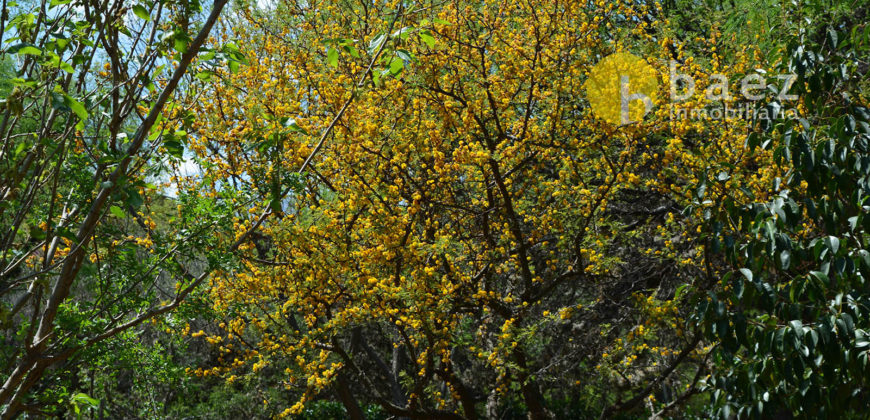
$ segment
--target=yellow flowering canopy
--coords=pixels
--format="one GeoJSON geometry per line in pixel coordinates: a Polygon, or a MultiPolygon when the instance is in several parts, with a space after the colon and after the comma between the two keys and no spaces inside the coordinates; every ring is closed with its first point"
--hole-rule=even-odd
{"type": "MultiPolygon", "coordinates": [[[[281,384],[300,398],[282,414],[300,413],[307,402],[328,391],[335,393],[353,418],[361,413],[359,403],[376,404],[392,415],[413,417],[476,417],[481,411],[521,405],[536,418],[556,413],[542,399],[571,401],[590,411],[618,401],[582,401],[585,387],[609,387],[629,402],[650,382],[666,377],[678,362],[701,364],[706,351],[685,325],[674,299],[679,284],[710,280],[716,267],[705,261],[705,241],[696,241],[705,211],[727,198],[737,203],[765,195],[778,171],[767,152],[744,149],[748,125],[740,119],[673,119],[675,109],[707,106],[708,72],[743,75],[758,59],[750,50],[724,51],[715,29],[709,39],[690,41],[714,52],[699,64],[671,37],[655,3],[616,1],[347,1],[282,2],[270,9],[242,8],[233,32],[248,63],[234,72],[220,70],[204,83],[209,93],[195,99],[199,119],[190,144],[205,169],[195,188],[218,199],[250,204],[235,220],[236,237],[222,238],[229,244],[241,239],[243,257],[236,268],[212,276],[211,300],[225,320],[223,334],[206,336],[221,352],[217,364],[196,369],[198,375],[222,375],[230,381],[265,368],[280,372],[281,384]],[[596,63],[612,53],[632,53],[658,73],[655,110],[636,123],[617,126],[591,112],[584,85],[596,63]],[[669,104],[667,59],[697,80],[696,95],[677,105],[669,104]],[[733,65],[724,67],[718,54],[728,54],[733,65]]],[[[677,388],[685,378],[675,374],[668,379],[677,388]]]]}

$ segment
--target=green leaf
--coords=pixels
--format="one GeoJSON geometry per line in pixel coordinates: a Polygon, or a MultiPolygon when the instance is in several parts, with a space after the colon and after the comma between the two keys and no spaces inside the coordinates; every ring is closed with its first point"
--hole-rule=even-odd
{"type": "Polygon", "coordinates": [[[830,43],[832,47],[836,48],[838,43],[838,35],[836,31],[832,28],[828,28],[827,33],[828,42],[830,43]]]}
{"type": "Polygon", "coordinates": [[[429,48],[433,48],[435,44],[435,39],[431,32],[428,30],[423,30],[418,33],[419,36],[422,42],[426,44],[429,48]]]}
{"type": "Polygon", "coordinates": [[[22,48],[18,49],[17,54],[22,55],[28,55],[41,56],[42,54],[42,50],[41,50],[35,46],[29,45],[21,47],[22,48]]]}
{"type": "Polygon", "coordinates": [[[241,54],[241,50],[235,43],[231,42],[227,42],[221,47],[221,51],[227,53],[241,54]]]}
{"type": "Polygon", "coordinates": [[[352,45],[344,45],[343,47],[347,53],[348,52],[352,57],[356,58],[360,58],[360,55],[357,49],[352,45]]]}
{"type": "Polygon", "coordinates": [[[801,339],[802,339],[804,334],[802,321],[798,320],[793,320],[789,322],[789,324],[795,332],[796,336],[801,339]]]}
{"type": "Polygon", "coordinates": [[[114,216],[118,218],[124,218],[125,214],[123,210],[119,207],[115,205],[114,205],[109,208],[110,213],[114,216]]]}
{"type": "Polygon", "coordinates": [[[78,404],[85,405],[90,407],[95,408],[99,406],[99,400],[93,398],[83,393],[79,393],[72,396],[71,400],[74,404],[78,404]]]}
{"type": "Polygon", "coordinates": [[[183,54],[188,51],[188,45],[191,40],[186,33],[174,33],[173,42],[173,48],[177,51],[183,54]]]}
{"type": "Polygon", "coordinates": [[[828,236],[825,241],[829,249],[831,250],[832,254],[836,254],[839,248],[840,243],[838,238],[834,236],[828,236]]]}
{"type": "Polygon", "coordinates": [[[207,82],[212,79],[213,72],[211,71],[206,70],[199,72],[194,76],[198,79],[207,82]]]}
{"type": "Polygon", "coordinates": [[[137,4],[132,7],[132,9],[135,15],[141,19],[148,21],[150,20],[150,15],[146,8],[144,6],[137,4]]]}
{"type": "Polygon", "coordinates": [[[18,156],[28,147],[27,143],[22,141],[17,144],[13,152],[13,156],[17,157],[18,156]]]}
{"type": "Polygon", "coordinates": [[[787,269],[790,265],[791,257],[791,253],[787,250],[783,250],[780,254],[780,260],[781,266],[783,270],[787,269]]]}
{"type": "Polygon", "coordinates": [[[86,121],[89,115],[83,104],[70,96],[66,94],[63,95],[64,100],[64,104],[70,108],[79,118],[82,121],[86,121]]]}
{"type": "Polygon", "coordinates": [[[177,37],[174,41],[174,49],[182,54],[187,52],[188,48],[188,44],[186,40],[178,38],[177,37]]]}
{"type": "Polygon", "coordinates": [[[413,54],[406,50],[400,49],[396,51],[396,55],[403,60],[407,62],[414,62],[417,60],[416,59],[413,55],[413,54]]]}
{"type": "Polygon", "coordinates": [[[404,61],[398,57],[394,57],[391,61],[389,66],[389,70],[392,75],[397,75],[403,71],[404,67],[404,61]]]}
{"type": "Polygon", "coordinates": [[[677,287],[675,291],[673,300],[678,300],[684,292],[689,286],[689,284],[683,284],[678,287],[677,287]]]}
{"type": "Polygon", "coordinates": [[[338,53],[337,49],[333,48],[329,48],[327,52],[327,61],[329,65],[333,67],[337,67],[338,63],[338,53]]]}
{"type": "Polygon", "coordinates": [[[817,280],[823,284],[827,286],[830,282],[828,276],[824,272],[816,271],[810,271],[810,275],[817,280]]]}
{"type": "Polygon", "coordinates": [[[64,62],[60,57],[53,53],[48,52],[49,57],[47,61],[46,61],[49,66],[56,67],[70,74],[74,72],[73,66],[68,63],[64,62]]]}
{"type": "Polygon", "coordinates": [[[854,336],[855,328],[854,322],[851,316],[847,313],[842,313],[841,318],[844,322],[845,323],[848,336],[850,337],[854,336]]]}
{"type": "Polygon", "coordinates": [[[172,139],[164,141],[163,145],[168,153],[172,156],[181,159],[183,155],[184,148],[180,141],[175,139],[172,139]]]}
{"type": "Polygon", "coordinates": [[[739,270],[744,277],[750,282],[753,280],[753,274],[750,269],[744,268],[739,269],[739,270]]]}
{"type": "Polygon", "coordinates": [[[36,86],[38,82],[34,80],[29,79],[17,78],[14,78],[10,79],[6,79],[11,82],[13,86],[35,87],[36,86]]]}

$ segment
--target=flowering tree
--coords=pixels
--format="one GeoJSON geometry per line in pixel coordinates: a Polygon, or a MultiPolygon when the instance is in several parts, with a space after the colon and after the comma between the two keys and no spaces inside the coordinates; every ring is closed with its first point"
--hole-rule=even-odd
{"type": "Polygon", "coordinates": [[[219,333],[194,332],[219,348],[219,363],[194,370],[197,375],[221,375],[230,383],[267,372],[300,399],[282,414],[301,413],[307,402],[331,392],[352,418],[363,418],[363,405],[374,404],[393,416],[420,418],[469,418],[523,412],[531,418],[584,413],[590,417],[646,408],[659,412],[692,395],[707,368],[705,346],[695,328],[687,327],[674,292],[685,282],[712,288],[720,266],[698,231],[715,202],[766,197],[772,178],[780,172],[769,151],[743,149],[750,124],[738,119],[669,120],[666,67],[649,59],[660,71],[658,109],[639,123],[619,127],[590,113],[584,81],[600,58],[619,51],[677,60],[680,70],[698,79],[697,93],[679,107],[703,107],[715,102],[704,95],[710,72],[745,74],[755,60],[751,47],[729,48],[719,32],[687,45],[671,40],[659,6],[630,2],[398,2],[353,4],[326,1],[315,4],[280,2],[271,10],[248,8],[234,29],[248,63],[237,73],[217,71],[202,85],[208,92],[193,105],[204,119],[195,123],[189,147],[204,161],[206,178],[189,186],[230,206],[252,201],[248,214],[233,221],[237,234],[220,239],[227,244],[242,240],[240,266],[218,272],[211,281],[213,307],[226,318],[219,333]],[[712,52],[720,51],[698,63],[687,51],[712,52]]]}

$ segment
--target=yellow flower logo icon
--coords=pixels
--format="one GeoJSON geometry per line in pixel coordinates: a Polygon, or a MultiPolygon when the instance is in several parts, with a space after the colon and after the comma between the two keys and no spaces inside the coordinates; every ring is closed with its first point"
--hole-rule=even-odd
{"type": "Polygon", "coordinates": [[[594,115],[601,119],[618,126],[640,121],[651,110],[657,98],[658,88],[656,70],[644,60],[628,53],[616,53],[606,57],[593,67],[589,77],[584,85],[594,115]]]}

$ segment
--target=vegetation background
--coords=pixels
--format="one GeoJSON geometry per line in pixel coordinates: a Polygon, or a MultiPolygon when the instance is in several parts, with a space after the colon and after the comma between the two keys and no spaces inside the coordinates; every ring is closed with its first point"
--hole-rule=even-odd
{"type": "Polygon", "coordinates": [[[869,4],[859,0],[751,1],[509,1],[423,0],[353,1],[3,0],[0,45],[0,418],[666,418],[866,418],[870,350],[868,204],[870,189],[869,4]],[[657,108],[638,123],[616,127],[591,113],[585,83],[596,62],[618,51],[640,56],[659,72],[657,108]],[[675,110],[726,107],[771,111],[771,119],[672,119],[675,110]],[[670,103],[669,62],[696,81],[695,93],[680,103],[670,103]],[[747,74],[769,83],[764,100],[752,101],[738,94],[747,74]],[[796,74],[791,101],[778,96],[782,74],[796,74]]]}

